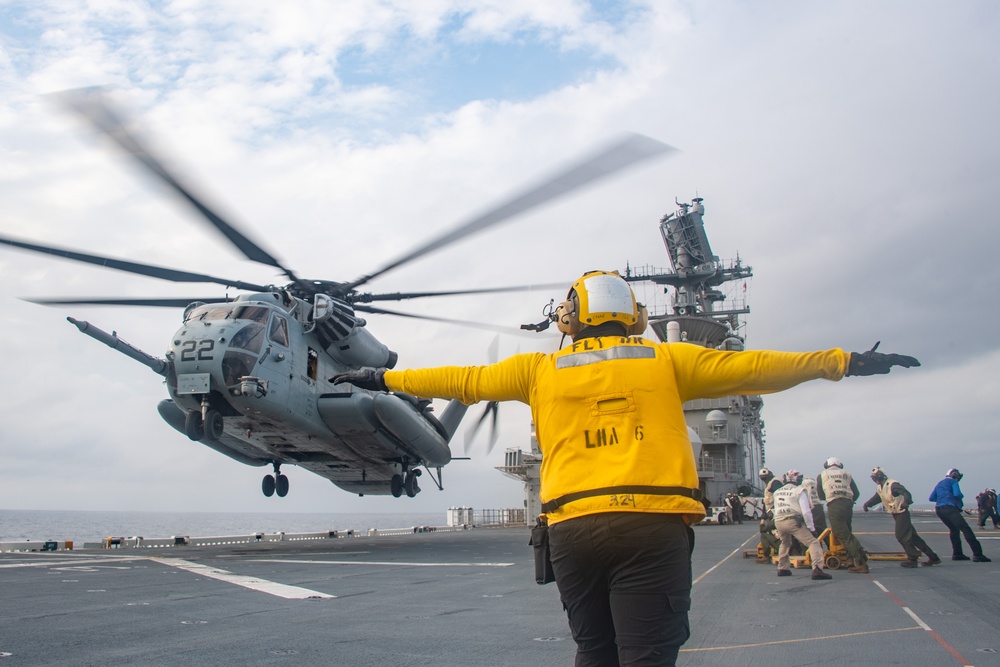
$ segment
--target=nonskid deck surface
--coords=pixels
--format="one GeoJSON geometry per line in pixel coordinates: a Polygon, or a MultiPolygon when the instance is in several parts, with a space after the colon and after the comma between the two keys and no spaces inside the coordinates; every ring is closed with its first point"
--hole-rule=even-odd
{"type": "MultiPolygon", "coordinates": [[[[309,542],[147,550],[100,550],[0,555],[0,665],[194,664],[233,665],[406,665],[519,667],[573,664],[574,649],[555,586],[535,585],[527,530],[509,528],[371,538],[359,537],[309,542]]],[[[741,556],[757,544],[756,524],[696,527],[691,638],[681,653],[680,665],[1000,665],[1000,531],[975,529],[993,563],[953,562],[946,532],[936,517],[914,517],[917,530],[945,560],[941,566],[904,569],[896,561],[872,562],[869,576],[835,570],[833,581],[811,581],[808,569],[794,569],[792,577],[777,579],[774,567],[741,556]]],[[[897,551],[890,516],[856,515],[855,531],[871,551],[897,551]]]]}

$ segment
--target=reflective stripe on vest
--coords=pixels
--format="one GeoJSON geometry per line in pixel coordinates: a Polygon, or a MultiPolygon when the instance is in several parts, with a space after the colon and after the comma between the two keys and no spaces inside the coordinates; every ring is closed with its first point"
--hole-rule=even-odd
{"type": "Polygon", "coordinates": [[[558,358],[556,367],[560,369],[583,366],[615,359],[648,359],[655,358],[655,351],[652,347],[620,346],[604,349],[594,350],[570,354],[558,358]]]}

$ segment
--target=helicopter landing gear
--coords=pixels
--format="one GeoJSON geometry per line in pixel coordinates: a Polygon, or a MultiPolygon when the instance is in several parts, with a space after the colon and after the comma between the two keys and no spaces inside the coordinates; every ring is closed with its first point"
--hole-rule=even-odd
{"type": "Polygon", "coordinates": [[[394,474],[390,481],[390,491],[393,497],[400,498],[404,493],[409,497],[414,497],[420,492],[420,488],[417,479],[422,473],[419,469],[411,470],[407,470],[404,466],[402,474],[398,473],[394,474]]]}
{"type": "Polygon", "coordinates": [[[224,421],[221,413],[213,409],[208,409],[203,420],[203,429],[205,437],[214,440],[218,440],[222,437],[224,430],[224,421]]]}
{"type": "Polygon", "coordinates": [[[201,410],[192,410],[185,415],[185,433],[192,441],[200,441],[205,439],[216,441],[222,437],[224,430],[224,419],[220,412],[210,407],[207,401],[203,399],[201,410]]]}
{"type": "Polygon", "coordinates": [[[404,482],[404,489],[408,497],[415,497],[420,492],[420,488],[416,479],[422,474],[419,469],[408,472],[404,482]]]}
{"type": "Polygon", "coordinates": [[[276,494],[279,497],[284,497],[288,494],[289,488],[289,482],[288,477],[280,473],[280,464],[274,463],[274,475],[265,475],[262,481],[262,492],[266,497],[270,497],[276,494]]]}

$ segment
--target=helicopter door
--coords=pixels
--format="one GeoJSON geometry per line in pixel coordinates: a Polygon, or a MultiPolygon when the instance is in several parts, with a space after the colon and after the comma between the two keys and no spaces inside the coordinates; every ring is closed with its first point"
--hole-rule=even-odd
{"type": "Polygon", "coordinates": [[[287,401],[290,387],[290,378],[294,376],[292,351],[289,345],[289,332],[287,319],[277,313],[273,313],[268,326],[264,350],[259,360],[258,373],[268,381],[268,397],[273,401],[284,405],[287,401]]]}

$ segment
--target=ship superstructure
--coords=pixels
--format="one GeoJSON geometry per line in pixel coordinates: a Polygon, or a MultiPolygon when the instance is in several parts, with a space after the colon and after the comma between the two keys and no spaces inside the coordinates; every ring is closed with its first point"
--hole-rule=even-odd
{"type": "MultiPolygon", "coordinates": [[[[695,198],[689,204],[677,202],[678,209],[662,217],[659,228],[671,265],[670,270],[647,267],[628,267],[623,275],[629,282],[648,281],[662,287],[670,303],[662,312],[650,312],[650,327],[661,341],[691,343],[724,350],[743,350],[746,341],[741,334],[741,316],[750,313],[744,298],[727,297],[721,288],[735,281],[743,281],[752,276],[752,269],[738,258],[724,263],[712,252],[703,223],[704,208],[702,198],[695,198]]],[[[756,472],[764,463],[764,424],[760,415],[763,402],[759,395],[735,395],[721,398],[690,401],[683,405],[689,430],[697,434],[702,444],[693,441],[702,488],[712,505],[720,505],[728,491],[750,496],[758,487],[756,472]]]]}
{"type": "MultiPolygon", "coordinates": [[[[738,259],[724,263],[712,252],[703,224],[704,206],[700,197],[688,203],[677,202],[678,209],[662,217],[659,228],[671,265],[669,270],[648,266],[627,268],[622,274],[628,282],[648,282],[661,287],[670,304],[659,309],[656,303],[648,304],[651,329],[661,341],[691,343],[724,350],[744,350],[741,316],[750,313],[744,299],[727,297],[721,288],[735,281],[743,281],[752,276],[752,268],[738,259]]],[[[734,492],[745,496],[761,494],[756,472],[764,464],[764,423],[761,418],[762,398],[757,395],[735,395],[721,398],[690,401],[683,405],[689,433],[697,462],[700,485],[711,506],[722,506],[727,493],[734,492]]],[[[540,511],[538,469],[543,458],[532,430],[530,452],[513,448],[506,450],[505,465],[496,468],[506,475],[524,482],[529,521],[540,511]]]]}

